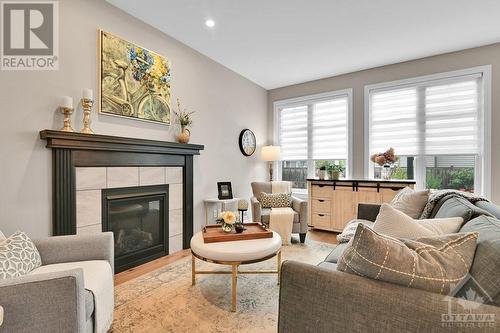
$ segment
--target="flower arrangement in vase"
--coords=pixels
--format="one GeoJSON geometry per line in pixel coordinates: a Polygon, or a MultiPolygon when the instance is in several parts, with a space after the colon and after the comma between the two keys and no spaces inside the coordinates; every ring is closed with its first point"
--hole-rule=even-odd
{"type": "Polygon", "coordinates": [[[180,104],[180,100],[178,98],[177,101],[177,105],[178,111],[173,111],[176,116],[179,124],[181,128],[181,131],[179,135],[177,135],[177,141],[181,143],[188,143],[190,139],[190,130],[187,128],[192,125],[193,121],[192,116],[194,113],[194,111],[187,111],[187,109],[182,109],[180,104]]]}
{"type": "MultiPolygon", "coordinates": [[[[239,224],[241,223],[238,219],[237,214],[231,211],[224,211],[219,214],[219,216],[216,220],[216,224],[221,224],[223,231],[228,232],[232,232],[233,228],[238,229],[239,224]]],[[[243,229],[240,230],[243,231],[243,229]]]]}
{"type": "Polygon", "coordinates": [[[391,177],[393,165],[397,162],[399,158],[395,154],[395,150],[391,146],[386,152],[373,154],[370,158],[372,162],[377,164],[382,167],[381,175],[383,179],[389,180],[391,177]]]}

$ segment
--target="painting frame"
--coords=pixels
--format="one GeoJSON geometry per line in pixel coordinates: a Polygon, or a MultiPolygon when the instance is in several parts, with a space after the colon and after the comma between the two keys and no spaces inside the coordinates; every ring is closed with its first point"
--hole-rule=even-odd
{"type": "Polygon", "coordinates": [[[224,200],[233,199],[232,187],[231,182],[217,182],[218,194],[218,199],[220,200],[224,200]]]}
{"type": "MultiPolygon", "coordinates": [[[[105,95],[103,91],[103,80],[105,77],[105,69],[103,63],[103,54],[104,50],[103,43],[105,36],[110,36],[123,42],[132,45],[136,48],[139,48],[155,56],[165,60],[168,65],[168,75],[171,76],[171,61],[166,57],[161,55],[156,52],[141,46],[135,42],[129,41],[114,34],[99,28],[97,31],[98,37],[97,53],[98,63],[97,69],[98,87],[98,113],[102,115],[150,123],[166,126],[170,126],[172,123],[172,118],[173,110],[171,102],[171,92],[170,81],[168,81],[168,96],[161,96],[162,103],[167,110],[167,120],[159,120],[143,118],[135,116],[119,114],[111,112],[107,112],[103,110],[103,100],[105,99],[105,95]]],[[[157,100],[161,98],[151,97],[157,100]]]]}

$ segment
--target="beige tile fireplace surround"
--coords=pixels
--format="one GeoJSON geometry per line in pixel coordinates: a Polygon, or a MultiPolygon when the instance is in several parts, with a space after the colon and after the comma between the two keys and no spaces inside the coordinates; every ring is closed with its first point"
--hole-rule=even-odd
{"type": "Polygon", "coordinates": [[[101,189],[127,187],[169,184],[169,254],[182,250],[183,243],[182,232],[183,216],[182,212],[183,206],[183,180],[182,167],[76,167],[76,218],[77,234],[95,234],[101,232],[102,228],[102,212],[101,189]]]}

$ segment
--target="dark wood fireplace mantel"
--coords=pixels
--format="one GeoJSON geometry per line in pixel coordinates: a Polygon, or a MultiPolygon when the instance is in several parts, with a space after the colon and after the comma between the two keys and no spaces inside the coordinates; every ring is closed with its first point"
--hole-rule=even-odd
{"type": "Polygon", "coordinates": [[[46,147],[53,150],[53,235],[60,235],[76,234],[76,194],[75,167],[96,167],[105,166],[109,167],[138,166],[171,166],[183,168],[183,248],[189,248],[189,243],[193,233],[193,155],[199,155],[204,145],[189,144],[103,135],[92,135],[73,132],[66,132],[51,130],[42,130],[40,134],[40,138],[47,141],[46,147]]]}

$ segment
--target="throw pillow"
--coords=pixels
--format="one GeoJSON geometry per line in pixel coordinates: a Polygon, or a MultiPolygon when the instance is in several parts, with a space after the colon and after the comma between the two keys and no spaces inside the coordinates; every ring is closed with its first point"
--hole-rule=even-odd
{"type": "Polygon", "coordinates": [[[281,193],[273,193],[271,194],[262,192],[261,195],[261,204],[263,208],[276,208],[291,207],[292,203],[291,194],[281,193]]]}
{"type": "Polygon", "coordinates": [[[373,230],[379,233],[396,238],[414,239],[422,237],[427,237],[454,233],[458,232],[464,220],[460,217],[428,219],[422,220],[417,220],[394,208],[387,204],[382,204],[379,213],[373,226],[373,230]]]}
{"type": "Polygon", "coordinates": [[[390,203],[390,205],[406,214],[407,215],[415,219],[419,218],[423,210],[427,203],[429,195],[429,190],[414,190],[410,187],[406,187],[399,191],[390,203]]]}
{"type": "Polygon", "coordinates": [[[337,270],[408,287],[420,289],[447,295],[453,287],[467,277],[474,255],[478,233],[454,234],[401,241],[391,237],[381,235],[360,223],[357,229],[355,235],[344,251],[338,262],[337,270]]]}
{"type": "MultiPolygon", "coordinates": [[[[460,232],[479,232],[478,244],[470,272],[471,275],[486,294],[484,298],[486,303],[492,303],[500,307],[500,273],[500,220],[487,216],[480,216],[469,221],[461,228],[460,232]]],[[[468,288],[465,284],[462,289],[468,288]]],[[[466,290],[459,290],[462,292],[466,292],[466,290]]]]}
{"type": "Polygon", "coordinates": [[[354,235],[358,225],[360,223],[368,226],[369,227],[373,227],[374,222],[362,219],[355,219],[351,221],[350,221],[344,228],[341,234],[337,235],[337,239],[339,243],[347,243],[354,235]]]}
{"type": "Polygon", "coordinates": [[[36,247],[26,233],[18,231],[0,243],[0,279],[14,278],[25,275],[37,267],[41,266],[41,257],[36,247]]]}

